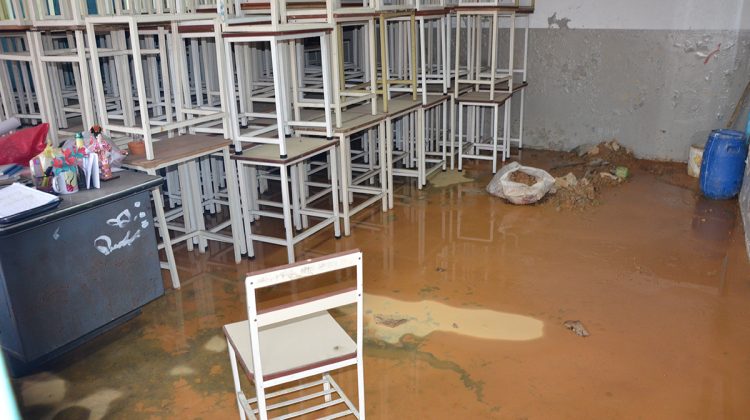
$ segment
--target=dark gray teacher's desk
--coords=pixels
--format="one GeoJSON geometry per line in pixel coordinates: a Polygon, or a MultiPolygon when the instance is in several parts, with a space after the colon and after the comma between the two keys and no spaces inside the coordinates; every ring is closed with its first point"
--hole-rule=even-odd
{"type": "Polygon", "coordinates": [[[101,184],[101,189],[83,190],[71,195],[63,195],[61,204],[56,208],[12,224],[0,225],[0,343],[13,376],[23,375],[67,351],[140,313],[140,307],[164,294],[149,192],[162,183],[162,178],[139,173],[122,171],[118,178],[101,184]]]}

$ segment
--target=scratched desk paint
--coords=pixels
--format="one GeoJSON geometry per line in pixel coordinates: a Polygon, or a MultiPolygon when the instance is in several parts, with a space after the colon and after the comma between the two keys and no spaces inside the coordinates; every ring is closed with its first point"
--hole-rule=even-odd
{"type": "Polygon", "coordinates": [[[128,171],[118,173],[120,178],[103,183],[101,189],[81,191],[75,194],[62,196],[63,201],[58,208],[17,223],[0,226],[0,342],[12,373],[17,376],[25,373],[138,314],[142,305],[164,294],[151,207],[150,190],[161,184],[163,178],[128,171]]]}

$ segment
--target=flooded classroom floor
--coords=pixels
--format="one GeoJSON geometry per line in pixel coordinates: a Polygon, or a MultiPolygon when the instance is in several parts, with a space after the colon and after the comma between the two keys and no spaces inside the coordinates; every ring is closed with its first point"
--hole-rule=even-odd
{"type": "MultiPolygon", "coordinates": [[[[701,198],[696,180],[685,175],[685,165],[644,163],[631,167],[629,180],[601,190],[589,205],[567,208],[547,203],[516,207],[484,192],[491,175],[486,163],[468,165],[463,172],[438,173],[433,183],[420,191],[411,185],[399,185],[394,209],[384,214],[376,204],[356,216],[351,236],[335,240],[330,227],[297,246],[298,260],[359,247],[364,254],[366,415],[371,419],[479,419],[750,418],[750,270],[736,201],[714,202],[701,198]],[[582,338],[563,324],[579,320],[590,335],[582,338]]],[[[41,372],[13,381],[25,418],[54,419],[238,419],[223,325],[247,318],[243,279],[248,271],[285,264],[286,250],[274,245],[256,245],[257,258],[235,266],[230,248],[212,245],[207,255],[177,250],[182,287],[145,306],[140,316],[74,350],[41,372]]],[[[524,150],[523,163],[550,169],[560,157],[552,152],[524,150]]],[[[353,370],[339,383],[355,394],[353,370]]]]}

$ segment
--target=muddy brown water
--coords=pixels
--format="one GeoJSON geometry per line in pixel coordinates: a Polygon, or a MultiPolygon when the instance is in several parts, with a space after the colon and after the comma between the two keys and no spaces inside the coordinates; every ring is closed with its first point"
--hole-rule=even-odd
{"type": "MultiPolygon", "coordinates": [[[[352,236],[336,240],[329,228],[300,244],[297,255],[300,259],[358,247],[364,252],[365,309],[381,315],[412,320],[430,328],[412,328],[408,322],[373,330],[369,319],[365,339],[366,414],[370,419],[451,418],[487,419],[614,418],[749,418],[750,406],[750,272],[735,201],[715,202],[701,199],[695,182],[671,164],[633,168],[633,176],[625,184],[602,191],[599,205],[582,211],[558,211],[548,206],[512,206],[483,192],[491,176],[487,164],[468,164],[459,183],[419,190],[410,185],[398,185],[396,207],[385,214],[376,205],[355,217],[352,236]],[[520,341],[503,337],[504,319],[496,314],[509,314],[542,332],[520,341]],[[583,339],[562,326],[565,320],[581,320],[592,335],[583,339]]],[[[141,316],[68,354],[44,372],[14,381],[25,417],[30,418],[105,418],[238,418],[227,355],[220,326],[246,317],[242,280],[247,271],[284,263],[286,250],[270,245],[256,246],[257,260],[234,264],[230,247],[212,244],[204,255],[178,248],[177,256],[183,287],[146,306],[141,316]]],[[[544,168],[561,159],[556,153],[524,150],[523,163],[544,168]]],[[[354,377],[350,369],[337,376],[346,390],[354,390],[354,377]]]]}

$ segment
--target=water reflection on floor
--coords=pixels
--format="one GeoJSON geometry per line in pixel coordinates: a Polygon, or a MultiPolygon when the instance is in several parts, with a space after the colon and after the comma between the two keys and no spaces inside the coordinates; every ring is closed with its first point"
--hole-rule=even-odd
{"type": "MultiPolygon", "coordinates": [[[[469,166],[463,176],[442,176],[441,187],[400,187],[393,212],[381,213],[377,205],[357,216],[352,236],[336,240],[328,229],[300,244],[299,259],[354,248],[364,251],[367,328],[365,354],[367,414],[370,419],[449,418],[745,418],[750,416],[750,281],[750,269],[742,242],[736,202],[712,202],[698,197],[697,183],[678,172],[661,171],[658,175],[635,170],[632,180],[604,194],[601,205],[582,212],[557,211],[547,206],[513,207],[485,194],[484,187],[490,178],[485,165],[469,166]],[[563,327],[564,320],[581,320],[592,335],[582,339],[563,327]]],[[[206,255],[177,251],[183,287],[146,306],[141,316],[66,355],[48,370],[14,382],[27,418],[237,418],[231,376],[221,325],[245,318],[243,275],[248,271],[285,263],[285,250],[271,245],[256,246],[257,258],[235,266],[230,248],[214,245],[206,255]]],[[[543,166],[553,154],[525,150],[524,161],[543,166]]],[[[354,385],[351,372],[343,372],[342,387],[354,385]]]]}

